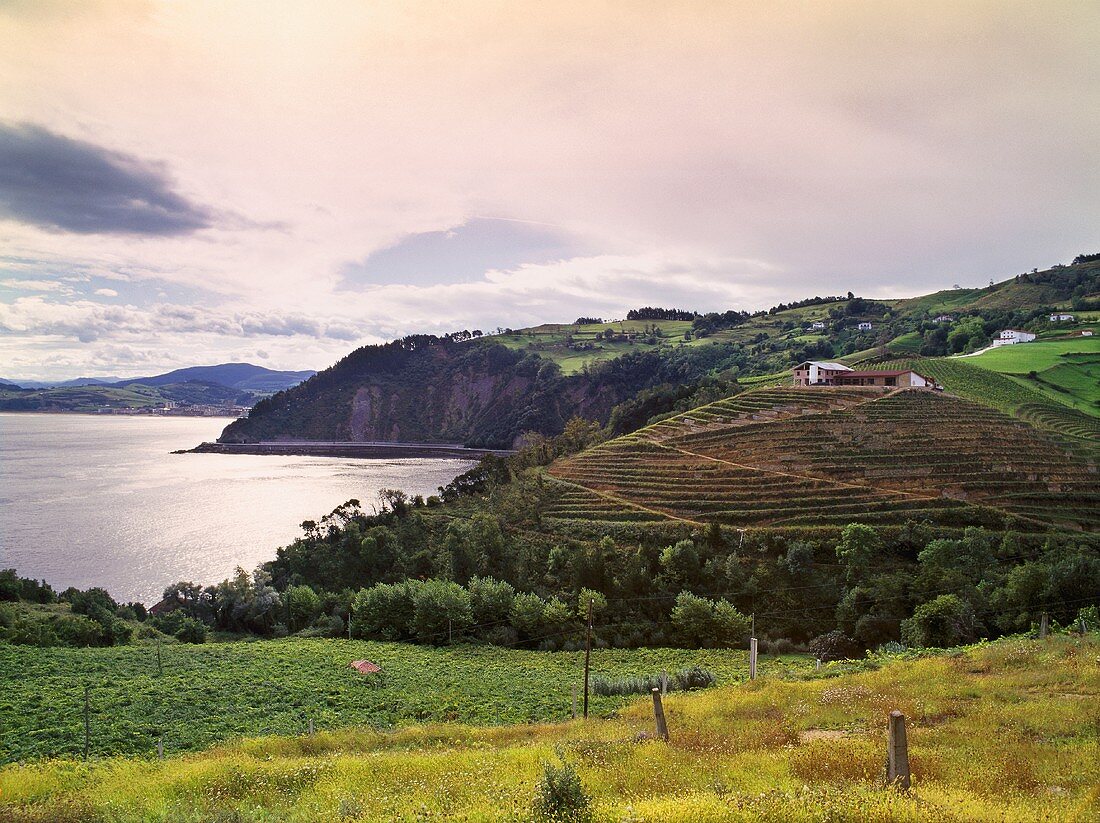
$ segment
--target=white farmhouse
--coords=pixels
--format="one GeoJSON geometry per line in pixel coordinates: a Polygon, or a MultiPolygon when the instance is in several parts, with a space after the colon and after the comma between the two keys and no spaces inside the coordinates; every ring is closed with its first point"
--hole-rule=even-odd
{"type": "Polygon", "coordinates": [[[1063,313],[1052,313],[1049,317],[1050,322],[1071,322],[1075,320],[1074,315],[1063,313]]]}
{"type": "Polygon", "coordinates": [[[867,331],[872,330],[873,326],[871,322],[865,322],[867,321],[858,323],[858,329],[861,331],[867,331]]]}
{"type": "Polygon", "coordinates": [[[815,321],[811,323],[811,329],[817,330],[821,330],[826,328],[826,323],[823,321],[815,321]]]}
{"type": "Polygon", "coordinates": [[[1000,332],[998,339],[993,341],[993,346],[997,347],[1001,346],[1034,341],[1037,338],[1035,334],[1024,331],[1012,329],[1007,329],[1000,332]]]}
{"type": "Polygon", "coordinates": [[[949,314],[943,314],[935,317],[933,322],[937,323],[952,322],[955,320],[954,316],[949,314]]]}

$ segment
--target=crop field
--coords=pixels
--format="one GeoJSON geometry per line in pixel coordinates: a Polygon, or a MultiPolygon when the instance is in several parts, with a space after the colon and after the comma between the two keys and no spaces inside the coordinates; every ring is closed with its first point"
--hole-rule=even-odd
{"type": "Polygon", "coordinates": [[[979,524],[1003,527],[1006,515],[1020,519],[1016,527],[1056,525],[1092,529],[1100,525],[1100,478],[1094,465],[1028,425],[982,405],[928,391],[914,390],[889,393],[873,389],[783,388],[754,391],[691,410],[552,465],[550,475],[593,492],[586,499],[580,490],[561,498],[553,513],[558,519],[593,517],[597,505],[614,508],[617,519],[649,520],[655,513],[694,523],[715,522],[735,527],[782,527],[860,522],[888,524],[923,518],[945,527],[979,524]]]}
{"type": "MultiPolygon", "coordinates": [[[[163,645],[161,674],[155,645],[79,649],[0,646],[0,762],[75,755],[83,750],[83,689],[90,685],[92,753],[149,755],[161,734],[171,752],[196,750],[227,739],[245,736],[301,733],[312,718],[316,729],[331,730],[354,725],[388,728],[413,722],[438,721],[489,724],[560,721],[570,717],[572,686],[582,683],[583,653],[547,652],[480,646],[437,648],[359,641],[291,638],[277,641],[163,645]],[[365,677],[348,668],[349,661],[368,658],[382,667],[384,675],[365,677]]],[[[662,649],[658,650],[593,650],[592,673],[609,678],[670,672],[697,665],[712,671],[723,684],[747,678],[747,653],[730,650],[694,651],[662,649]]],[[[762,658],[763,669],[778,673],[790,667],[811,669],[806,658],[762,658]]],[[[624,705],[622,697],[597,697],[592,704],[594,711],[603,715],[624,705]]]]}
{"type": "Polygon", "coordinates": [[[1100,639],[1060,635],[1041,641],[1021,637],[918,658],[887,658],[853,671],[829,663],[819,678],[795,681],[765,675],[752,683],[666,696],[670,741],[654,739],[651,701],[628,701],[614,717],[576,722],[487,727],[447,724],[413,726],[388,733],[363,728],[241,741],[201,753],[165,759],[114,757],[85,764],[65,760],[0,768],[0,820],[10,823],[53,821],[250,821],[531,820],[532,802],[545,765],[561,761],[574,768],[594,821],[678,822],[741,821],[878,821],[1095,821],[1100,815],[1095,766],[1100,756],[1096,727],[1100,687],[1100,639]],[[906,715],[912,787],[907,793],[883,788],[887,716],[895,708],[906,715]]]}

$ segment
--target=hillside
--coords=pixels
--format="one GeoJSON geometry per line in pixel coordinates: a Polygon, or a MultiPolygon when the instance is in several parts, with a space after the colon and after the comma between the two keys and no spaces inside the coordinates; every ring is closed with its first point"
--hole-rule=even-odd
{"type": "MultiPolygon", "coordinates": [[[[369,727],[341,731],[325,724],[315,734],[251,739],[230,743],[200,754],[155,761],[148,728],[146,756],[12,765],[0,769],[0,819],[10,823],[52,820],[171,820],[300,821],[425,819],[503,821],[530,819],[533,799],[547,763],[563,761],[573,767],[596,820],[673,821],[973,821],[1092,820],[1100,813],[1095,783],[1095,706],[1100,694],[1096,637],[1056,636],[1043,641],[1021,638],[917,658],[881,656],[861,663],[830,664],[816,677],[809,662],[798,680],[765,676],[700,693],[670,694],[664,700],[671,740],[654,740],[651,701],[642,697],[611,718],[488,728],[448,724],[409,727],[386,733],[369,727]],[[905,713],[913,785],[909,793],[883,789],[887,713],[895,709],[905,713]]],[[[518,680],[510,686],[518,698],[529,697],[530,681],[518,680]]],[[[561,718],[559,708],[544,720],[561,718]]]]}
{"type": "Polygon", "coordinates": [[[22,384],[0,380],[0,411],[48,411],[91,412],[128,409],[150,409],[175,404],[226,407],[250,406],[259,398],[300,383],[316,373],[311,371],[293,372],[272,370],[246,363],[232,363],[215,366],[191,367],[145,378],[82,378],[55,384],[33,383],[22,384]]]}
{"type": "Polygon", "coordinates": [[[218,384],[195,381],[154,386],[135,383],[120,385],[87,385],[79,387],[63,387],[44,389],[28,389],[0,386],[0,411],[34,411],[94,413],[107,410],[149,410],[163,408],[171,404],[198,405],[212,407],[237,407],[250,405],[256,398],[250,393],[218,384]]]}
{"type": "Polygon", "coordinates": [[[733,311],[698,315],[691,319],[663,319],[664,310],[654,310],[651,319],[550,324],[524,329],[501,329],[489,336],[464,332],[442,338],[420,335],[385,345],[360,348],[311,380],[256,406],[248,420],[234,423],[221,435],[224,442],[288,439],[451,442],[480,447],[511,448],[528,430],[553,437],[576,415],[623,433],[645,424],[652,416],[684,410],[753,385],[783,382],[782,373],[805,358],[842,358],[848,363],[881,356],[942,355],[984,347],[996,330],[1013,324],[1048,332],[1047,308],[1092,300],[1100,291],[1100,264],[1093,261],[1022,275],[984,289],[960,289],[908,300],[867,299],[854,296],[816,297],[753,313],[733,311]],[[952,322],[936,321],[937,313],[952,311],[952,322]]]}
{"type": "Polygon", "coordinates": [[[259,402],[247,418],[230,424],[219,439],[223,442],[251,442],[282,439],[333,440],[369,440],[459,443],[475,447],[510,448],[528,431],[558,435],[575,415],[607,423],[615,406],[649,387],[676,382],[694,382],[733,363],[743,362],[743,355],[733,347],[679,348],[664,352],[636,350],[582,373],[564,377],[556,363],[532,353],[513,350],[493,339],[462,339],[415,336],[381,346],[363,347],[299,386],[259,402]]]}
{"type": "Polygon", "coordinates": [[[983,523],[995,527],[1011,522],[1093,528],[1100,524],[1100,482],[1094,462],[1077,456],[1033,428],[983,405],[918,389],[888,393],[867,389],[761,389],[707,405],[603,444],[552,466],[550,475],[571,485],[547,516],[583,520],[650,520],[665,518],[696,523],[715,522],[739,528],[859,522],[886,524],[919,518],[947,527],[983,523]]]}

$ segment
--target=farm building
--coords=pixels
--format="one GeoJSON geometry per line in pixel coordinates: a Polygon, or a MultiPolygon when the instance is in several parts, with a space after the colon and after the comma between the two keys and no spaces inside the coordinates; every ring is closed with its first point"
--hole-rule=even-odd
{"type": "Polygon", "coordinates": [[[912,370],[883,370],[849,371],[837,375],[833,385],[842,386],[868,386],[889,387],[936,388],[935,381],[912,370]]]}
{"type": "Polygon", "coordinates": [[[840,363],[819,361],[807,361],[794,367],[793,372],[795,386],[858,386],[936,388],[935,381],[909,369],[899,370],[878,370],[856,371],[840,363]]]}
{"type": "Polygon", "coordinates": [[[951,322],[955,319],[953,315],[946,314],[940,315],[934,318],[933,322],[937,323],[951,322]]]}
{"type": "Polygon", "coordinates": [[[1035,334],[1024,331],[1012,329],[1007,329],[1000,332],[998,339],[993,341],[993,346],[997,347],[1005,345],[1009,345],[1034,341],[1037,338],[1035,334]]]}
{"type": "Polygon", "coordinates": [[[823,321],[815,321],[811,323],[811,329],[817,330],[821,330],[826,328],[826,323],[823,321]]]}
{"type": "Polygon", "coordinates": [[[865,321],[858,324],[858,329],[862,331],[867,331],[873,329],[873,323],[865,321]]]}
{"type": "Polygon", "coordinates": [[[803,386],[820,385],[835,385],[834,381],[837,374],[852,371],[849,367],[839,363],[823,361],[806,361],[793,368],[794,381],[795,385],[803,386]]]}
{"type": "Polygon", "coordinates": [[[1052,313],[1049,317],[1050,322],[1062,322],[1067,321],[1071,322],[1075,320],[1074,315],[1063,313],[1052,313]]]}

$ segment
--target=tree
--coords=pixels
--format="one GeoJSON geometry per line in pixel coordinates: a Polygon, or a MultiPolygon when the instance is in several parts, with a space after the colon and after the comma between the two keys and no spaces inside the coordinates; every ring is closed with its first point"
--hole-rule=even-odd
{"type": "Polygon", "coordinates": [[[414,635],[418,641],[438,645],[444,645],[463,635],[474,625],[470,594],[465,588],[453,582],[433,579],[424,582],[415,588],[413,595],[414,612],[412,626],[414,635]]]}
{"type": "Polygon", "coordinates": [[[971,642],[976,639],[978,632],[976,617],[970,604],[953,594],[944,594],[918,607],[911,618],[902,621],[901,628],[903,642],[907,645],[918,647],[945,648],[971,642]]]}
{"type": "Polygon", "coordinates": [[[715,638],[717,645],[728,647],[744,646],[751,630],[751,619],[742,613],[726,600],[720,599],[714,605],[714,624],[715,638]]]}
{"type": "Polygon", "coordinates": [[[671,590],[690,587],[697,581],[700,568],[700,562],[698,552],[693,542],[689,539],[685,539],[663,549],[659,560],[661,569],[660,576],[664,585],[671,590]]]}
{"type": "Polygon", "coordinates": [[[321,599],[311,587],[305,585],[288,587],[285,593],[288,616],[288,627],[290,631],[297,631],[310,626],[321,610],[321,599]]]}
{"type": "Polygon", "coordinates": [[[847,582],[852,584],[866,573],[873,558],[881,551],[882,543],[877,533],[872,527],[858,523],[851,523],[844,528],[840,542],[835,549],[837,557],[845,568],[847,582]]]}
{"type": "Polygon", "coordinates": [[[716,632],[714,604],[710,601],[686,591],[681,591],[669,616],[678,641],[689,647],[696,648],[713,644],[716,632]]]}
{"type": "Polygon", "coordinates": [[[508,583],[495,580],[490,577],[483,578],[475,577],[469,581],[468,587],[474,623],[480,626],[504,623],[508,621],[516,593],[514,587],[508,583]]]}
{"type": "Polygon", "coordinates": [[[368,589],[360,589],[351,602],[353,635],[360,637],[376,637],[391,641],[409,639],[412,635],[412,625],[415,612],[414,597],[414,583],[405,582],[394,584],[379,583],[368,589]]]}
{"type": "Polygon", "coordinates": [[[529,593],[520,593],[515,595],[509,614],[510,623],[527,639],[534,638],[541,633],[546,602],[537,595],[529,593]]]}

